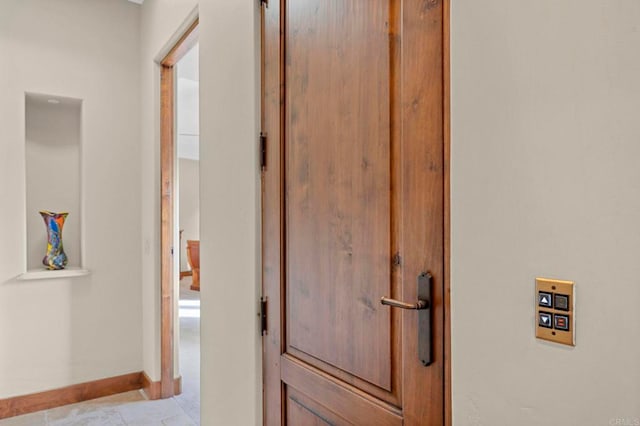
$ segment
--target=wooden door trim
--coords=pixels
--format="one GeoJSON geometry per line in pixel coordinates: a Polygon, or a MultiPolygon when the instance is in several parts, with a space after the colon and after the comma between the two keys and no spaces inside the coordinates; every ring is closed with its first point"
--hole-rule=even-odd
{"type": "Polygon", "coordinates": [[[194,22],[190,25],[184,33],[170,50],[161,62],[163,66],[173,67],[178,62],[198,43],[199,37],[199,20],[197,17],[194,22]]]}
{"type": "Polygon", "coordinates": [[[445,396],[445,407],[444,417],[445,425],[452,426],[451,350],[451,247],[450,243],[451,229],[451,185],[450,181],[451,151],[451,79],[450,46],[451,0],[443,0],[443,83],[444,97],[443,101],[444,135],[444,264],[444,295],[445,311],[444,326],[445,339],[444,346],[445,368],[445,396]]]}
{"type": "MultiPolygon", "coordinates": [[[[160,381],[152,381],[144,371],[142,374],[142,389],[146,395],[149,400],[157,400],[162,398],[161,393],[161,389],[162,389],[160,381]]],[[[182,377],[178,377],[173,380],[174,391],[174,395],[179,395],[182,391],[182,377]]]]}
{"type": "Polygon", "coordinates": [[[160,119],[161,213],[161,256],[161,341],[160,345],[161,365],[160,398],[168,398],[180,392],[179,386],[175,386],[174,369],[174,306],[175,302],[174,293],[173,264],[174,237],[175,175],[175,92],[175,65],[198,41],[198,18],[194,23],[189,27],[160,63],[160,119]]]}

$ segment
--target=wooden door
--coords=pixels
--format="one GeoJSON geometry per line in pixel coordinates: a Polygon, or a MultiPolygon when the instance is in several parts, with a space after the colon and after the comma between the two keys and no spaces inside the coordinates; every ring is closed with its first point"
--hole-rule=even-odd
{"type": "Polygon", "coordinates": [[[266,425],[444,425],[445,338],[444,327],[444,174],[443,3],[438,0],[269,0],[263,11],[263,130],[267,137],[266,166],[263,171],[263,294],[267,301],[267,330],[264,336],[264,417],[266,425]],[[433,363],[425,367],[418,356],[418,312],[382,306],[382,295],[412,303],[417,302],[417,277],[425,271],[434,276],[431,305],[433,363]]]}

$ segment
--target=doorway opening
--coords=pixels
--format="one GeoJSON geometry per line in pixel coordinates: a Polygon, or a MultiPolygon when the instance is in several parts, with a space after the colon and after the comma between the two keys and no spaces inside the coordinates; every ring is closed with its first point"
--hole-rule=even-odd
{"type": "Polygon", "coordinates": [[[199,265],[199,128],[198,23],[197,18],[161,62],[160,98],[161,148],[160,152],[161,178],[161,380],[157,397],[162,398],[176,397],[176,401],[195,422],[199,424],[200,408],[200,351],[199,332],[200,328],[199,265]]]}
{"type": "Polygon", "coordinates": [[[175,399],[193,420],[199,422],[200,404],[200,291],[199,220],[200,216],[199,201],[199,85],[198,65],[199,47],[197,43],[176,65],[176,99],[177,185],[178,217],[176,229],[179,233],[178,268],[177,282],[178,292],[178,322],[177,326],[179,337],[176,341],[178,345],[178,364],[181,377],[182,393],[175,399]]]}

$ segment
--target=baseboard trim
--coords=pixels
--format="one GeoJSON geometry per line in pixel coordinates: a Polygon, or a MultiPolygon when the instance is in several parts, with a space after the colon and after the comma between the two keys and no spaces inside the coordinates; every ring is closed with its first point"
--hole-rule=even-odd
{"type": "Polygon", "coordinates": [[[146,375],[142,372],[136,372],[115,377],[107,378],[69,386],[53,390],[9,398],[0,400],[0,419],[3,419],[75,403],[143,388],[143,379],[146,375]]]}
{"type": "MultiPolygon", "coordinates": [[[[146,395],[149,400],[156,400],[161,399],[161,381],[152,381],[144,371],[141,376],[142,384],[142,389],[146,395]]],[[[174,379],[173,389],[174,395],[178,395],[182,393],[182,376],[174,379]]]]}
{"type": "Polygon", "coordinates": [[[159,381],[153,382],[148,376],[145,371],[142,374],[142,388],[144,392],[149,400],[155,400],[160,399],[161,393],[161,382],[159,381]]]}
{"type": "Polygon", "coordinates": [[[180,395],[182,392],[182,376],[179,377],[174,379],[174,395],[180,395]]]}

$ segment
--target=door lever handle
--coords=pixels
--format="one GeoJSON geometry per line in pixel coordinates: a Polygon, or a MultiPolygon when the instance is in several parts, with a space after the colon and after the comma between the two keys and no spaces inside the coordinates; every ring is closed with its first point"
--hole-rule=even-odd
{"type": "Polygon", "coordinates": [[[417,303],[413,304],[385,297],[381,297],[381,304],[383,305],[410,310],[417,310],[418,352],[418,357],[421,363],[425,366],[429,366],[433,362],[432,343],[432,314],[431,310],[432,286],[433,278],[430,273],[424,272],[417,277],[417,303]]]}
{"type": "Polygon", "coordinates": [[[429,308],[429,302],[426,300],[418,300],[417,303],[413,304],[408,303],[385,297],[381,297],[381,304],[384,305],[403,309],[412,310],[421,310],[429,308]]]}

